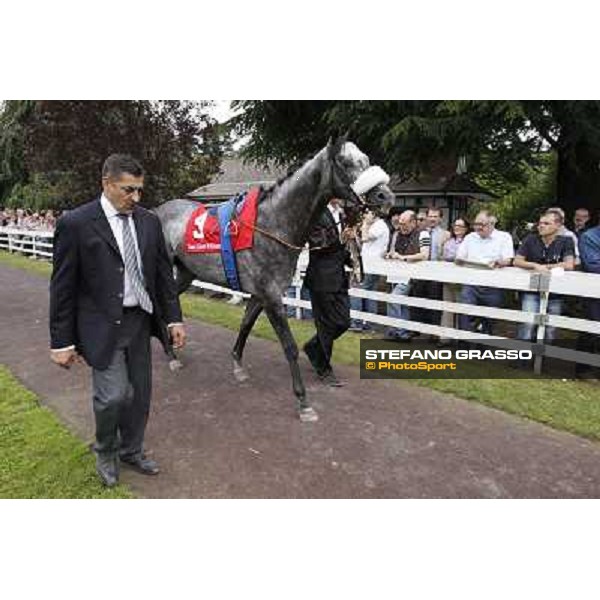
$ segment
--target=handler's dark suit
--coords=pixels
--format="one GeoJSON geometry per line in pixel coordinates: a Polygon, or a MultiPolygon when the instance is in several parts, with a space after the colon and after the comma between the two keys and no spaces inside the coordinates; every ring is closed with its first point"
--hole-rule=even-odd
{"type": "Polygon", "coordinates": [[[340,233],[330,210],[326,208],[309,233],[310,256],[304,282],[310,293],[317,333],[304,347],[307,354],[318,374],[322,376],[332,371],[330,362],[334,340],[341,336],[350,327],[350,305],[348,293],[348,277],[344,269],[349,259],[347,250],[340,240],[340,233]]]}
{"type": "Polygon", "coordinates": [[[143,437],[150,406],[151,384],[150,335],[156,335],[165,343],[164,324],[182,322],[181,309],[160,223],[156,215],[138,206],[132,211],[145,286],[152,303],[152,315],[138,307],[124,307],[124,261],[99,199],[65,213],[57,223],[54,239],[54,267],[50,285],[50,326],[51,348],[58,349],[74,346],[93,369],[94,412],[96,419],[96,450],[99,455],[115,456],[120,447],[121,455],[136,458],[143,452],[143,437]],[[116,380],[110,373],[120,368],[116,380]]]}

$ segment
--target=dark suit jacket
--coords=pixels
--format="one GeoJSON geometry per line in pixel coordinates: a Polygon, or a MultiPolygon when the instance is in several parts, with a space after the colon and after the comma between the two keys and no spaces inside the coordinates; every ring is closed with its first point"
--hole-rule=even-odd
{"type": "MultiPolygon", "coordinates": [[[[53,272],[50,285],[50,327],[51,347],[57,349],[74,345],[92,367],[102,370],[108,366],[115,349],[123,313],[124,265],[110,226],[98,199],[65,213],[57,223],[54,239],[53,272]]],[[[133,215],[147,290],[153,304],[152,333],[165,343],[165,323],[181,322],[182,316],[171,264],[166,249],[163,233],[158,216],[136,205],[133,215]]]]}
{"type": "Polygon", "coordinates": [[[346,247],[341,243],[338,230],[331,212],[326,208],[312,228],[309,234],[309,245],[311,249],[304,283],[309,290],[324,292],[336,292],[348,289],[348,278],[343,265],[348,264],[349,256],[346,247]],[[312,248],[322,248],[323,249],[312,250],[312,248]]]}

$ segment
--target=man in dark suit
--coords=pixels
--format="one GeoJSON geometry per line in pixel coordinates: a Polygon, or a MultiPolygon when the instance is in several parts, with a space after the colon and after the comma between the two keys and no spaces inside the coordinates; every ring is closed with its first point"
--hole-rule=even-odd
{"type": "Polygon", "coordinates": [[[144,455],[143,443],[151,396],[151,335],[161,336],[166,322],[174,348],[182,347],[186,340],[175,282],[160,223],[154,214],[138,206],[143,189],[144,175],[141,165],[128,155],[112,154],[104,163],[102,174],[103,193],[100,198],[65,213],[57,223],[54,241],[53,271],[50,287],[50,319],[51,359],[61,367],[68,368],[83,358],[92,368],[93,390],[93,407],[96,425],[96,467],[102,482],[110,487],[118,483],[120,461],[149,476],[159,472],[157,463],[144,455]]]}
{"type": "Polygon", "coordinates": [[[332,199],[309,233],[310,257],[303,285],[310,291],[312,307],[317,333],[304,345],[304,350],[319,377],[327,386],[336,387],[343,385],[335,375],[330,362],[332,354],[334,340],[341,336],[350,327],[350,305],[348,291],[348,277],[344,267],[349,261],[348,253],[344,243],[352,233],[351,229],[343,227],[341,210],[337,199],[332,199]]]}

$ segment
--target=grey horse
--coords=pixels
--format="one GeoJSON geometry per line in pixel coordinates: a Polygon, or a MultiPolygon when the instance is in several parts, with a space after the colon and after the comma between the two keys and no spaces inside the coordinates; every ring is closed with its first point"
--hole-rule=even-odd
{"type": "MultiPolygon", "coordinates": [[[[343,139],[329,144],[298,170],[264,192],[259,200],[253,248],[236,253],[239,281],[242,290],[250,295],[233,350],[233,372],[237,381],[244,381],[249,377],[242,364],[242,356],[247,338],[259,314],[264,310],[279,339],[290,367],[298,414],[302,421],[316,421],[318,417],[308,400],[298,363],[298,348],[290,330],[282,298],[291,283],[300,252],[307,240],[310,228],[331,198],[335,197],[343,199],[347,212],[358,211],[368,205],[382,205],[391,201],[393,194],[386,184],[379,184],[365,192],[366,201],[355,192],[351,185],[369,168],[369,158],[354,144],[343,139]]],[[[180,294],[196,279],[228,287],[220,254],[187,254],[184,249],[185,228],[189,218],[198,206],[197,202],[179,199],[166,202],[154,210],[161,220],[167,245],[172,255],[180,294]]]]}

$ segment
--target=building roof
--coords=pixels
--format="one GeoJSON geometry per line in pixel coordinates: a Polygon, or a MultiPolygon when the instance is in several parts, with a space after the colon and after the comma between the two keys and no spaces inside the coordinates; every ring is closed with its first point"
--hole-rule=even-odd
{"type": "MultiPolygon", "coordinates": [[[[212,182],[187,193],[188,197],[205,202],[221,202],[253,187],[259,186],[268,187],[286,175],[286,169],[276,167],[272,162],[268,167],[259,166],[255,163],[245,162],[240,157],[226,157],[222,161],[219,173],[214,177],[212,182]]],[[[455,162],[448,161],[437,161],[428,172],[417,177],[406,180],[397,175],[391,176],[390,187],[397,196],[465,196],[480,200],[493,200],[496,196],[479,185],[466,174],[456,174],[455,162]]]]}
{"type": "Polygon", "coordinates": [[[439,195],[446,196],[466,196],[481,200],[493,200],[496,196],[465,175],[454,174],[448,177],[442,177],[422,176],[418,178],[413,178],[403,181],[397,176],[392,177],[390,183],[390,187],[397,196],[418,196],[422,195],[435,196],[439,195]]]}
{"type": "Polygon", "coordinates": [[[462,160],[450,156],[443,158],[438,158],[431,163],[427,171],[418,176],[403,180],[400,176],[391,176],[390,187],[397,196],[465,196],[480,200],[493,200],[496,196],[478,184],[465,173],[460,171],[467,165],[460,164],[462,160]]]}
{"type": "Polygon", "coordinates": [[[277,180],[285,175],[286,171],[273,165],[262,167],[254,163],[243,162],[241,158],[235,157],[227,157],[222,160],[220,170],[211,183],[200,187],[187,194],[188,197],[203,201],[215,202],[228,199],[252,187],[260,186],[267,187],[274,184],[277,180]]]}

